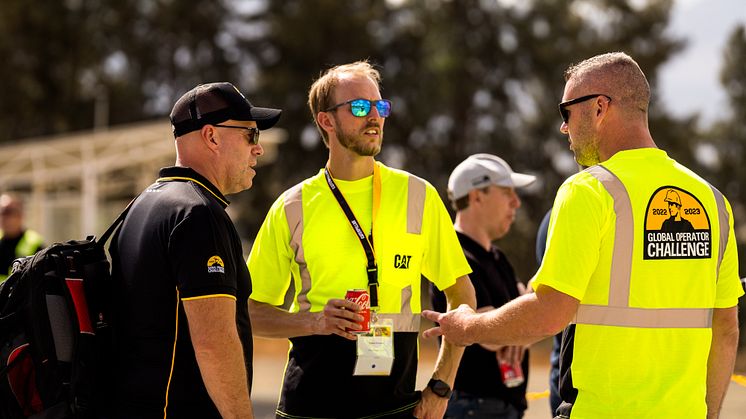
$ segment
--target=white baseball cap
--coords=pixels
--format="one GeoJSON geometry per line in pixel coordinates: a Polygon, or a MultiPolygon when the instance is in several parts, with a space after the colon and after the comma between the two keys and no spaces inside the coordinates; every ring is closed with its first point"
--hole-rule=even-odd
{"type": "Polygon", "coordinates": [[[448,185],[448,197],[453,201],[457,200],[467,195],[470,190],[475,189],[483,188],[490,185],[495,185],[504,187],[521,188],[529,185],[536,180],[536,176],[518,173],[513,172],[510,166],[502,159],[494,155],[483,153],[471,155],[454,169],[449,178],[448,185]]]}

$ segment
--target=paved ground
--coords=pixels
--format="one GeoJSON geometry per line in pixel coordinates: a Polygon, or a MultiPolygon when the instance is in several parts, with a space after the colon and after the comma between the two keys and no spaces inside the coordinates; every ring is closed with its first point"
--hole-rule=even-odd
{"type": "MultiPolygon", "coordinates": [[[[274,411],[280,389],[287,351],[287,345],[284,340],[274,340],[255,338],[254,377],[254,387],[252,393],[256,419],[269,419],[274,418],[274,411]]],[[[548,353],[551,342],[547,340],[536,345],[532,350],[529,384],[529,407],[523,419],[551,419],[547,396],[548,364],[548,353]]],[[[743,419],[746,415],[746,387],[732,382],[725,400],[721,419],[743,419]]],[[[431,342],[422,341],[420,369],[418,376],[418,388],[422,388],[428,380],[432,371],[435,350],[431,342]]]]}

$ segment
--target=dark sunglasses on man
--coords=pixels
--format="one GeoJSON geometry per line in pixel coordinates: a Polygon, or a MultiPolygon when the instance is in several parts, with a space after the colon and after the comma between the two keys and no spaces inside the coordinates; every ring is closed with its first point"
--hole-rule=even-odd
{"type": "Polygon", "coordinates": [[[570,100],[563,102],[558,105],[561,116],[565,124],[567,124],[569,120],[570,114],[569,110],[566,108],[572,105],[586,101],[601,96],[606,97],[610,101],[613,99],[607,95],[603,94],[592,94],[590,95],[582,96],[575,99],[570,100]]]}
{"type": "Polygon", "coordinates": [[[214,124],[213,126],[224,128],[229,128],[240,129],[245,130],[247,134],[247,138],[248,142],[252,145],[257,145],[259,142],[260,131],[258,128],[254,127],[235,126],[231,125],[214,124]]]}
{"type": "Polygon", "coordinates": [[[329,108],[324,110],[324,112],[329,112],[335,110],[343,105],[350,104],[350,112],[357,117],[366,117],[370,112],[374,104],[380,117],[385,118],[389,116],[391,111],[391,101],[384,99],[371,101],[371,100],[359,98],[358,99],[354,99],[341,103],[335,105],[329,108]]]}

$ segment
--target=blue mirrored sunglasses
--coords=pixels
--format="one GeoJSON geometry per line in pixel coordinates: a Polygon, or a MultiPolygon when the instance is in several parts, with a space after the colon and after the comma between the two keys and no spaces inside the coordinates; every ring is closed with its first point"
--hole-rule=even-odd
{"type": "Polygon", "coordinates": [[[335,105],[329,108],[324,110],[324,112],[329,112],[349,103],[350,105],[350,112],[357,117],[364,117],[368,115],[372,108],[372,104],[374,104],[380,117],[385,118],[389,116],[391,112],[391,101],[384,99],[371,101],[371,100],[359,98],[358,99],[354,99],[341,103],[335,105]]]}

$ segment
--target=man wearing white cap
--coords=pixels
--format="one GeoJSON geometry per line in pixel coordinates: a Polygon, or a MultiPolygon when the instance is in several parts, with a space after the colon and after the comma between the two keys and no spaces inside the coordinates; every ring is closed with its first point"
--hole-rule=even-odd
{"type": "MultiPolygon", "coordinates": [[[[469,157],[456,167],[449,178],[448,195],[453,207],[457,211],[454,225],[458,238],[473,272],[469,276],[476,291],[478,312],[488,311],[501,306],[523,293],[526,289],[517,279],[510,263],[504,253],[492,243],[507,234],[514,220],[516,211],[522,205],[514,189],[528,186],[536,180],[535,176],[515,173],[505,161],[491,154],[476,154],[469,157]]],[[[483,417],[516,419],[522,417],[526,407],[526,380],[503,378],[500,365],[502,361],[507,375],[514,373],[526,375],[528,371],[528,352],[521,346],[473,345],[466,348],[456,377],[454,389],[446,414],[446,418],[483,417]]],[[[443,311],[446,307],[445,294],[431,286],[433,307],[437,311],[443,311]]]]}

